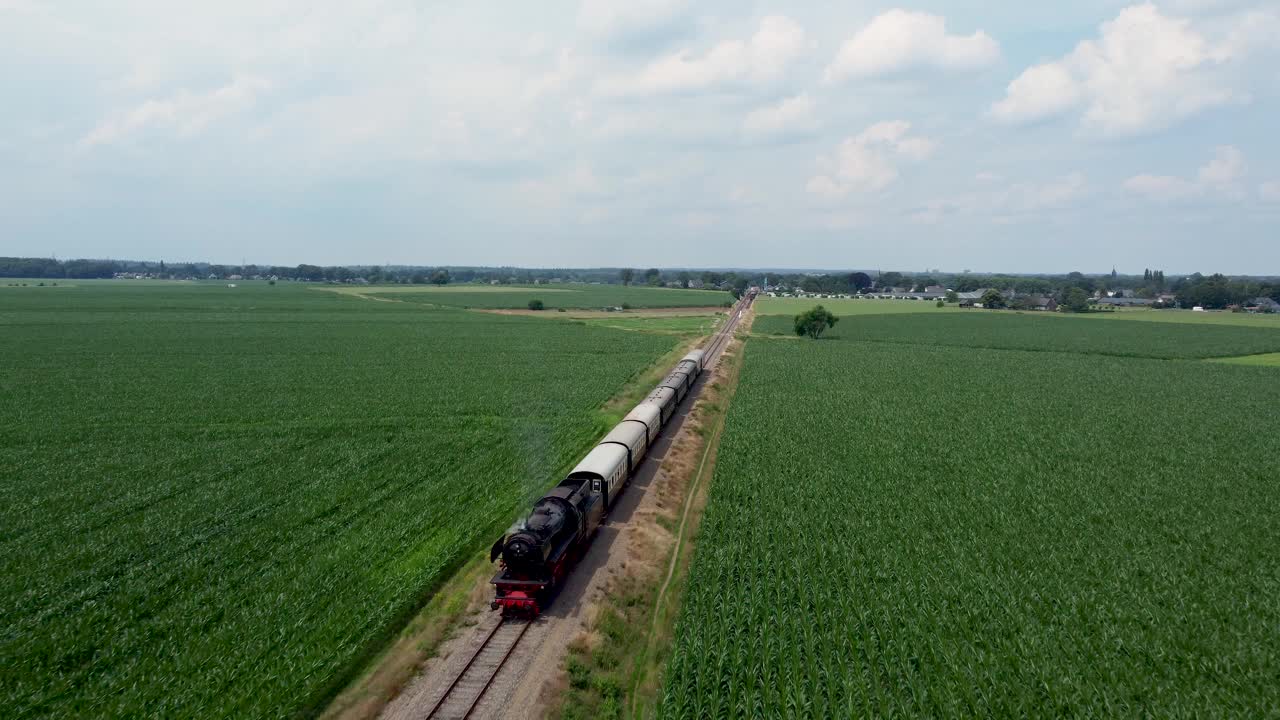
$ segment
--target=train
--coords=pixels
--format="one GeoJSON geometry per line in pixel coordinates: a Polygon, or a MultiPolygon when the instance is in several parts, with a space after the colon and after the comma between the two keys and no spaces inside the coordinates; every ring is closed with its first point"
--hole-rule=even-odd
{"type": "Polygon", "coordinates": [[[591,540],[638,469],[644,457],[706,368],[707,352],[701,349],[688,353],[641,402],[590,451],[558,485],[538,500],[526,518],[496,541],[490,548],[490,562],[500,562],[500,569],[491,581],[496,591],[490,608],[503,611],[504,616],[536,617],[572,567],[585,554],[591,540]]]}

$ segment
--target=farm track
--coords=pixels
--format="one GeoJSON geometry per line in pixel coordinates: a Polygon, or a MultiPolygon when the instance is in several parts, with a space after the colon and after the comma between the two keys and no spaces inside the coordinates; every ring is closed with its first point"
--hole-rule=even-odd
{"type": "Polygon", "coordinates": [[[473,630],[441,647],[442,659],[425,671],[382,711],[381,717],[409,720],[444,718],[537,718],[544,686],[557,677],[568,644],[584,625],[584,609],[601,595],[604,581],[618,570],[611,565],[625,555],[618,541],[621,531],[638,509],[705,384],[710,380],[726,346],[732,340],[748,304],[739,303],[722,326],[703,347],[707,352],[706,369],[663,433],[624,495],[579,565],[572,570],[553,604],[533,622],[499,620],[498,625],[490,625],[484,619],[491,611],[482,611],[473,630]],[[518,636],[507,646],[504,626],[519,626],[518,636]],[[494,655],[502,654],[495,667],[494,655]]]}

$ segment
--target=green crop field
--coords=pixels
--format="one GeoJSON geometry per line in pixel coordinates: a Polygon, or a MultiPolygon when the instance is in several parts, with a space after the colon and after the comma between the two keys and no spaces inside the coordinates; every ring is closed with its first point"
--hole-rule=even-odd
{"type": "Polygon", "coordinates": [[[1239,357],[1219,358],[1212,360],[1215,362],[1219,362],[1231,364],[1262,366],[1280,368],[1280,353],[1269,353],[1267,354],[1251,355],[1239,357]]]}
{"type": "Polygon", "coordinates": [[[942,308],[936,307],[936,302],[892,299],[789,298],[778,298],[762,297],[755,302],[755,311],[758,316],[767,315],[786,315],[793,316],[820,304],[834,312],[837,316],[927,313],[950,313],[960,311],[957,305],[947,305],[942,308]]]}
{"type": "MultiPolygon", "coordinates": [[[[1280,707],[1280,524],[1274,519],[1279,502],[1280,433],[1274,431],[1280,388],[1272,368],[1090,355],[859,342],[753,339],[746,347],[745,367],[729,415],[665,684],[660,717],[1269,717],[1280,707]]],[[[1038,320],[1047,332],[1059,322],[1038,320]]]]}
{"type": "MultiPolygon", "coordinates": [[[[773,298],[764,297],[756,301],[756,315],[784,315],[793,316],[820,304],[840,316],[917,313],[948,314],[957,312],[970,313],[980,312],[949,304],[939,309],[934,301],[820,298],[773,298]]],[[[1280,328],[1280,314],[1262,314],[1234,313],[1225,311],[1195,312],[1188,310],[1155,310],[1147,308],[1127,308],[1114,311],[1093,312],[1080,315],[1053,313],[1027,312],[1040,317],[1054,317],[1072,319],[1138,321],[1203,325],[1231,325],[1262,328],[1280,328]]],[[[1015,314],[1013,311],[980,311],[989,315],[1015,314]]]]}
{"type": "Polygon", "coordinates": [[[613,285],[565,284],[532,286],[446,286],[442,288],[431,286],[412,286],[343,288],[339,291],[353,292],[406,302],[488,309],[525,309],[531,299],[541,299],[546,308],[587,309],[628,306],[636,308],[691,307],[718,307],[733,300],[729,292],[613,285]]]}
{"type": "Polygon", "coordinates": [[[1199,325],[1233,325],[1247,327],[1270,328],[1280,328],[1280,314],[1255,314],[1240,312],[1219,311],[1197,312],[1190,310],[1157,310],[1146,308],[1136,308],[1107,312],[1089,313],[1084,317],[1102,319],[1194,324],[1199,325]]]}
{"type": "Polygon", "coordinates": [[[491,541],[522,505],[566,469],[601,430],[599,407],[633,375],[676,345],[675,337],[339,296],[298,286],[118,283],[0,292],[0,620],[4,679],[0,697],[7,717],[284,717],[311,714],[374,652],[462,558],[491,541]]]}
{"type": "MultiPolygon", "coordinates": [[[[1161,358],[1202,358],[1247,355],[1280,351],[1280,328],[1249,328],[1224,325],[1193,325],[1172,323],[1099,321],[1086,317],[1055,316],[1041,313],[998,313],[970,310],[961,312],[932,315],[904,315],[856,316],[843,318],[824,338],[834,340],[844,339],[920,345],[937,345],[1100,354],[1161,358]]],[[[784,316],[769,316],[756,319],[754,331],[763,334],[793,335],[793,318],[784,316]]]]}

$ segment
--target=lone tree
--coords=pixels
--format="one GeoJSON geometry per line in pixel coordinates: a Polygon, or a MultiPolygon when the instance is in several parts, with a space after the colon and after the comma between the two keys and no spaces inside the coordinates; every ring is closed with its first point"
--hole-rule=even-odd
{"type": "Polygon", "coordinates": [[[451,279],[450,274],[447,269],[441,269],[434,272],[431,277],[430,282],[437,285],[445,285],[449,283],[451,279]]]}
{"type": "Polygon", "coordinates": [[[825,330],[837,324],[838,318],[819,304],[812,309],[796,316],[794,327],[797,336],[807,336],[814,339],[819,338],[825,330]]]}
{"type": "Polygon", "coordinates": [[[955,303],[959,302],[959,298],[958,293],[954,290],[947,290],[945,297],[945,301],[948,303],[955,303]]]}
{"type": "Polygon", "coordinates": [[[628,268],[620,270],[620,278],[624,286],[630,285],[634,278],[635,270],[628,268]]]}
{"type": "Polygon", "coordinates": [[[534,311],[543,311],[545,306],[543,301],[539,299],[530,299],[527,305],[529,310],[534,311]]]}
{"type": "Polygon", "coordinates": [[[1087,312],[1089,309],[1089,296],[1085,291],[1078,287],[1070,287],[1065,290],[1059,305],[1067,312],[1087,312]]]}
{"type": "Polygon", "coordinates": [[[1006,303],[1004,298],[1000,292],[994,289],[990,289],[983,294],[981,301],[983,308],[992,309],[999,309],[1005,307],[1006,303]]]}
{"type": "Polygon", "coordinates": [[[869,275],[863,272],[855,272],[848,275],[847,280],[848,284],[856,292],[871,287],[873,282],[869,275]]]}

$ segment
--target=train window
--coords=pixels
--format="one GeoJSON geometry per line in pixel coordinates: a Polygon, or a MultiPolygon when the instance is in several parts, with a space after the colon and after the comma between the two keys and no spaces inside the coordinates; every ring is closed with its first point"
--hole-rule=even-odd
{"type": "Polygon", "coordinates": [[[601,492],[601,481],[598,479],[594,479],[592,488],[594,492],[598,493],[601,492]]]}

